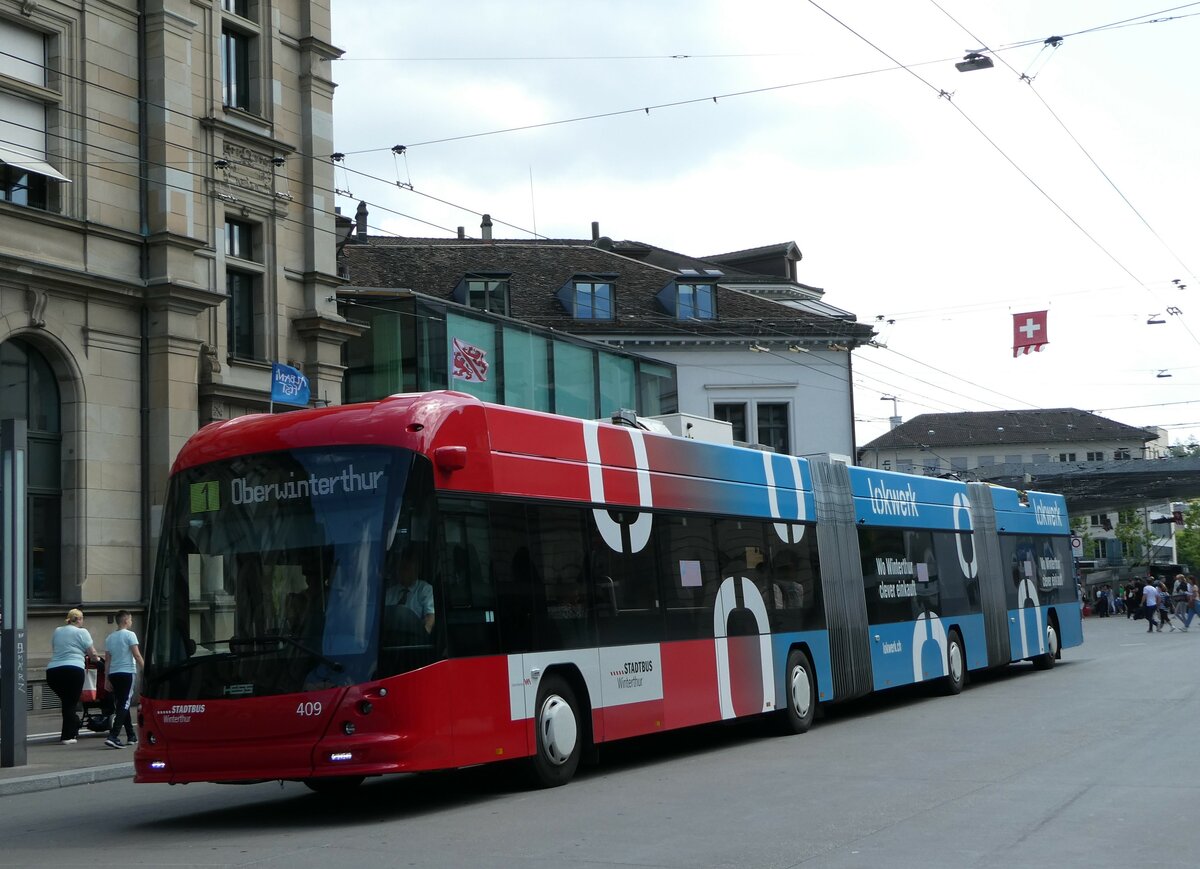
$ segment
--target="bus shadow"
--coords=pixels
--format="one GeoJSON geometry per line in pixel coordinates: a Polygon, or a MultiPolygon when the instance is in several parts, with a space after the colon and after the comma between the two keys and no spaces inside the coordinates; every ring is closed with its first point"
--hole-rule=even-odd
{"type": "MultiPolygon", "coordinates": [[[[336,795],[310,793],[298,783],[289,783],[281,790],[273,783],[246,786],[257,790],[259,801],[212,808],[142,824],[157,831],[225,830],[230,831],[311,829],[314,824],[349,827],[380,822],[416,819],[448,809],[460,808],[514,794],[539,792],[529,784],[523,761],[511,761],[466,769],[371,778],[356,790],[336,795]]],[[[575,780],[582,785],[589,779],[610,776],[656,764],[699,758],[780,734],[777,722],[770,719],[741,719],[648,735],[598,746],[598,763],[582,763],[575,780]]],[[[815,729],[939,699],[937,684],[919,684],[892,689],[823,708],[815,729]]],[[[978,690],[1013,679],[1036,677],[1031,664],[1023,663],[993,670],[973,672],[966,691],[978,690]]],[[[1060,662],[1058,666],[1071,666],[1071,662],[1060,662]]]]}
{"type": "MultiPolygon", "coordinates": [[[[148,821],[140,826],[157,831],[225,830],[232,831],[269,829],[279,831],[310,829],[315,825],[351,826],[418,818],[450,808],[464,807],[523,789],[522,771],[511,762],[484,767],[428,773],[395,775],[369,779],[356,789],[335,795],[311,793],[301,783],[289,782],[281,789],[277,783],[266,783],[244,786],[256,790],[257,802],[238,801],[236,805],[207,808],[170,818],[148,821]]],[[[235,794],[242,786],[230,786],[235,794]]],[[[206,796],[206,804],[212,799],[210,790],[206,796]]]]}
{"type": "MultiPolygon", "coordinates": [[[[818,721],[850,720],[938,699],[953,700],[942,691],[939,681],[933,681],[886,689],[860,698],[822,708],[818,721]]],[[[970,672],[965,692],[983,689],[990,685],[1002,684],[1015,679],[1037,678],[1041,674],[1031,662],[1017,662],[997,668],[970,672]]],[[[1079,662],[1057,661],[1055,667],[1070,667],[1079,662]]]]}

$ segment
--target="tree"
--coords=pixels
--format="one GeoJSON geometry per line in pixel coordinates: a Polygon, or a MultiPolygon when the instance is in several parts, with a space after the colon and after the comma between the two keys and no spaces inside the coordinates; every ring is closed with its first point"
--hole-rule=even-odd
{"type": "Polygon", "coordinates": [[[1184,512],[1184,525],[1175,527],[1176,545],[1179,561],[1193,569],[1200,565],[1200,499],[1187,502],[1184,512]]]}
{"type": "Polygon", "coordinates": [[[1173,445],[1168,450],[1173,457],[1191,457],[1200,456],[1200,445],[1195,436],[1191,436],[1185,443],[1173,445]]]}
{"type": "Polygon", "coordinates": [[[1144,516],[1134,509],[1120,511],[1115,529],[1115,535],[1120,542],[1123,550],[1133,566],[1148,564],[1151,545],[1155,535],[1150,530],[1144,516]]]}

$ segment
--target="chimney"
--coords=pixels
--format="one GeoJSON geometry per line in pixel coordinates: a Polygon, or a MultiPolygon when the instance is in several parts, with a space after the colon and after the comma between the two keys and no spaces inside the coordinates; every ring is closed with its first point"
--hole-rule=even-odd
{"type": "Polygon", "coordinates": [[[595,242],[599,240],[600,236],[599,221],[594,221],[591,223],[592,241],[595,242]]]}
{"type": "Polygon", "coordinates": [[[483,214],[481,225],[481,236],[484,241],[492,241],[492,226],[493,226],[490,214],[483,214]]]}
{"type": "Polygon", "coordinates": [[[365,201],[360,201],[357,208],[355,220],[356,228],[357,242],[366,244],[367,240],[367,233],[368,211],[365,201]]]}
{"type": "Polygon", "coordinates": [[[465,239],[465,230],[463,226],[457,226],[457,237],[460,241],[465,239]]]}

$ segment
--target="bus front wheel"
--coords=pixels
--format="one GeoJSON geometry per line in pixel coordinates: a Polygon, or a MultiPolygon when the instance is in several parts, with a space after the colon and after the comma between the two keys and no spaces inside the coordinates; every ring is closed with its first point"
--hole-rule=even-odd
{"type": "Polygon", "coordinates": [[[576,772],[582,751],[583,729],[580,724],[579,709],[574,691],[564,679],[553,675],[544,678],[539,689],[535,715],[536,747],[531,766],[534,784],[540,787],[555,787],[568,783],[576,772]]]}
{"type": "Polygon", "coordinates": [[[781,719],[785,733],[798,734],[807,732],[814,722],[817,703],[816,687],[811,663],[807,655],[801,650],[793,649],[788,656],[785,675],[786,707],[782,712],[781,719]]]}

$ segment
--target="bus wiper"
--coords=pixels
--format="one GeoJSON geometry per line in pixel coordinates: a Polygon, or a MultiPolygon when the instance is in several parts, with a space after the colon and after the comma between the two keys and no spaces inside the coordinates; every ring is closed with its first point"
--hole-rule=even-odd
{"type": "Polygon", "coordinates": [[[220,660],[229,660],[243,655],[230,652],[203,655],[189,658],[165,668],[159,672],[151,672],[148,681],[149,685],[156,685],[177,674],[204,663],[209,663],[220,660]]]}
{"type": "Polygon", "coordinates": [[[292,637],[283,635],[266,636],[235,637],[225,641],[232,648],[227,652],[192,657],[167,667],[160,672],[153,672],[147,679],[149,685],[156,685],[177,674],[204,663],[233,660],[256,656],[268,653],[272,650],[262,646],[279,642],[286,643],[329,666],[335,672],[340,673],[344,671],[344,665],[310,648],[292,637]],[[243,644],[247,644],[260,647],[251,649],[235,648],[243,644]]]}
{"type": "Polygon", "coordinates": [[[280,634],[274,635],[243,637],[237,637],[230,640],[231,645],[243,643],[257,644],[281,642],[286,643],[329,666],[331,670],[338,673],[343,672],[345,668],[341,663],[324,655],[302,643],[294,637],[280,634]]]}

